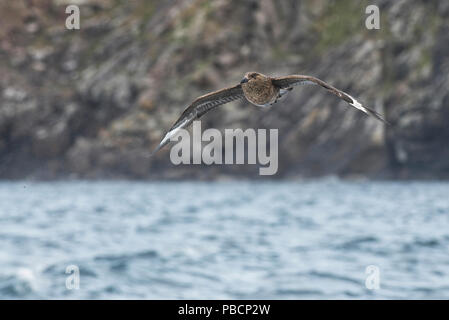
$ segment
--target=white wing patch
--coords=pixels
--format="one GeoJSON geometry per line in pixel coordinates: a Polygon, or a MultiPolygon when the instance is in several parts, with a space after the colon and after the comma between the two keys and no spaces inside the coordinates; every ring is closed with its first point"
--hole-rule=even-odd
{"type": "Polygon", "coordinates": [[[354,98],[348,94],[346,93],[347,97],[348,95],[352,100],[354,102],[349,104],[356,108],[362,111],[367,114],[369,114],[368,110],[364,107],[363,107],[361,103],[360,103],[354,98]]]}
{"type": "Polygon", "coordinates": [[[167,133],[164,137],[160,144],[158,145],[162,146],[169,141],[167,140],[169,140],[189,121],[189,118],[188,118],[181,123],[175,128],[167,133]]]}

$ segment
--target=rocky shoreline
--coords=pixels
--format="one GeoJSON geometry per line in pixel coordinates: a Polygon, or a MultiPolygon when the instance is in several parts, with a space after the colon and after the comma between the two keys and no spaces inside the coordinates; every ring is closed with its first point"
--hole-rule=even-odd
{"type": "Polygon", "coordinates": [[[279,128],[279,172],[271,178],[288,179],[334,175],[345,178],[364,177],[375,179],[448,179],[449,172],[449,3],[445,1],[432,2],[375,0],[381,11],[381,30],[367,30],[364,25],[366,3],[350,1],[191,1],[183,0],[159,1],[89,1],[81,4],[81,30],[65,30],[65,1],[39,0],[30,8],[24,0],[0,4],[3,18],[0,25],[0,179],[196,179],[201,180],[259,178],[257,166],[207,166],[203,165],[175,166],[169,162],[168,148],[149,160],[148,154],[190,101],[200,95],[238,82],[245,71],[254,70],[271,75],[297,73],[314,75],[355,96],[361,101],[383,114],[392,125],[387,127],[351,109],[334,97],[314,87],[297,88],[283,102],[268,110],[259,110],[245,102],[234,102],[202,117],[202,128],[279,128]]]}

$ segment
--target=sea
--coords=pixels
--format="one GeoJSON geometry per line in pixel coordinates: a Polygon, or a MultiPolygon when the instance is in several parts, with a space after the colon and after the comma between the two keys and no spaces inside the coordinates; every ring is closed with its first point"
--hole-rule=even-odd
{"type": "Polygon", "coordinates": [[[334,178],[314,180],[280,182],[276,181],[190,182],[77,181],[58,182],[0,181],[0,299],[449,299],[449,183],[433,181],[344,181],[334,178]]]}

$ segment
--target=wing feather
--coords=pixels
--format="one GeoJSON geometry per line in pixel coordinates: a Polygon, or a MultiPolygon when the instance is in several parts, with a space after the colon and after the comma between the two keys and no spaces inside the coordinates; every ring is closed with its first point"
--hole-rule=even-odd
{"type": "Polygon", "coordinates": [[[168,131],[160,143],[152,153],[153,154],[170,142],[170,138],[176,134],[181,129],[188,127],[192,122],[211,110],[219,106],[244,97],[244,94],[240,84],[235,86],[226,88],[206,94],[195,99],[183,112],[179,118],[175,123],[168,131]]]}
{"type": "Polygon", "coordinates": [[[350,95],[342,91],[319,79],[311,76],[303,75],[289,75],[289,76],[274,78],[272,79],[272,83],[282,89],[290,89],[296,86],[301,85],[310,84],[319,85],[329,91],[336,95],[345,101],[350,105],[359,110],[387,124],[388,123],[380,114],[373,110],[369,108],[364,106],[360,103],[354,98],[350,95]]]}

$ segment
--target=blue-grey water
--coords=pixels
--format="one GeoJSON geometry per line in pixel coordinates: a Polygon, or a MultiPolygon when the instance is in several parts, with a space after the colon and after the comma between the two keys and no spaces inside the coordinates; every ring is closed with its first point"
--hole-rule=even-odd
{"type": "Polygon", "coordinates": [[[145,183],[141,182],[0,182],[0,299],[77,299],[376,299],[449,299],[449,182],[344,182],[332,179],[304,182],[145,183]],[[79,268],[79,289],[69,289],[77,272],[65,274],[70,264],[79,268]]]}

